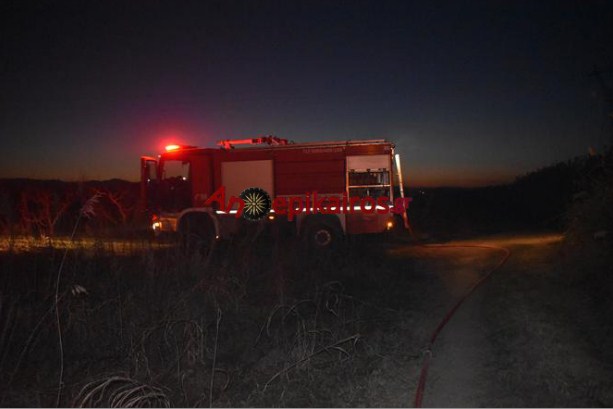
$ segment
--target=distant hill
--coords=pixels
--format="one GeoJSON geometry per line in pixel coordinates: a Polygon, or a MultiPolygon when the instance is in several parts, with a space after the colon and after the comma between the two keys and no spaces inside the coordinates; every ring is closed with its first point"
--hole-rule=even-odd
{"type": "MultiPolygon", "coordinates": [[[[516,178],[514,182],[508,184],[477,188],[422,188],[408,187],[408,193],[413,199],[409,213],[413,225],[421,234],[450,235],[461,235],[499,232],[513,230],[553,229],[562,230],[569,228],[569,216],[577,206],[577,196],[588,195],[600,183],[613,185],[611,178],[612,153],[610,149],[605,154],[581,156],[538,169],[516,178]],[[608,177],[610,182],[601,182],[608,177]]],[[[581,215],[588,215],[590,211],[584,211],[581,215]]],[[[598,207],[595,203],[592,207],[598,207]]]]}

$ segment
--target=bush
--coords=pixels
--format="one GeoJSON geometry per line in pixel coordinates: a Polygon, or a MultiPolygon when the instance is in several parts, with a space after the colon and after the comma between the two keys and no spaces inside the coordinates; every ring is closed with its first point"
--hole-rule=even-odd
{"type": "Polygon", "coordinates": [[[613,229],[613,150],[609,149],[606,154],[589,158],[577,179],[577,193],[573,196],[573,201],[566,214],[568,236],[570,240],[583,243],[587,241],[600,238],[604,239],[609,238],[613,229]]]}

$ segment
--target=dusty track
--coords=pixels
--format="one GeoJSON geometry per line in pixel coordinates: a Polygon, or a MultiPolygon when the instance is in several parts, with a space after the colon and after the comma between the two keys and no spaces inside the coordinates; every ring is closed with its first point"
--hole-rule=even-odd
{"type": "MultiPolygon", "coordinates": [[[[423,405],[429,407],[536,406],[611,406],[611,377],[613,370],[611,363],[601,361],[602,354],[590,345],[589,339],[599,338],[598,331],[603,331],[593,321],[583,293],[565,285],[561,270],[577,268],[560,258],[559,235],[539,236],[504,237],[454,243],[459,245],[477,243],[507,247],[513,251],[513,257],[464,303],[441,333],[434,347],[423,405]]],[[[462,296],[499,255],[470,249],[440,250],[414,248],[393,251],[420,258],[421,268],[427,269],[441,280],[443,286],[439,296],[446,298],[449,305],[462,296]]],[[[434,328],[437,318],[430,324],[422,324],[434,328]]]]}

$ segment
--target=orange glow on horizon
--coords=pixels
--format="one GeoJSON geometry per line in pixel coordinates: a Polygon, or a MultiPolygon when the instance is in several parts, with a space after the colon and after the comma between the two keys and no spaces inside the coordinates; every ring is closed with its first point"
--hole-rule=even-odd
{"type": "Polygon", "coordinates": [[[450,166],[438,168],[428,167],[411,168],[404,170],[405,184],[410,187],[425,187],[429,188],[446,187],[473,188],[512,183],[520,173],[510,169],[498,168],[489,168],[473,169],[466,167],[453,167],[450,166]]]}

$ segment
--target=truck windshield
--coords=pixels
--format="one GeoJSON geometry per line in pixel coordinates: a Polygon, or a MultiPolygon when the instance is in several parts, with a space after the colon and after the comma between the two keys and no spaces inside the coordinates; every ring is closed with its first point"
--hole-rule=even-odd
{"type": "Polygon", "coordinates": [[[165,162],[163,172],[163,179],[176,179],[185,181],[189,179],[189,162],[185,161],[172,160],[165,162]]]}

